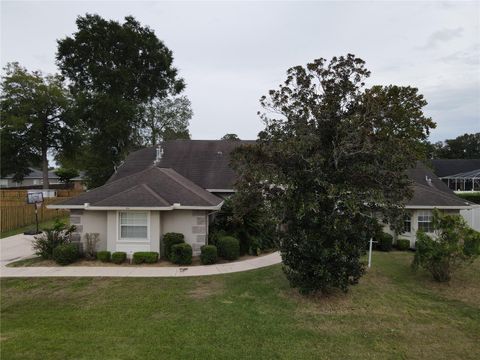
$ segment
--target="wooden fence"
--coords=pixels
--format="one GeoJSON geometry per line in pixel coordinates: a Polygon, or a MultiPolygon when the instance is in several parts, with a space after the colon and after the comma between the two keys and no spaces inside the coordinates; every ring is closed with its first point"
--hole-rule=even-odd
{"type": "MultiPolygon", "coordinates": [[[[19,228],[30,225],[35,224],[35,205],[26,203],[27,191],[23,190],[0,190],[0,231],[3,232],[19,228]]],[[[80,193],[82,191],[72,190],[57,190],[57,197],[53,198],[45,198],[43,203],[38,205],[38,216],[39,222],[67,216],[69,212],[67,210],[47,209],[46,205],[56,203],[67,199],[80,193]]]]}

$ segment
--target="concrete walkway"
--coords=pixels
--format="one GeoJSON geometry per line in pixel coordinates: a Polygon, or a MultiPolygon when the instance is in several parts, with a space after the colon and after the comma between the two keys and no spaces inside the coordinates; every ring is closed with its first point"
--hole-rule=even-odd
{"type": "Polygon", "coordinates": [[[32,236],[17,235],[0,240],[1,257],[0,278],[11,277],[178,277],[214,275],[246,271],[281,263],[281,258],[278,252],[246,260],[235,262],[204,266],[176,267],[151,267],[133,266],[83,267],[79,266],[55,267],[5,267],[7,263],[21,259],[31,257],[33,254],[31,247],[32,236]]]}
{"type": "Polygon", "coordinates": [[[6,238],[0,239],[0,266],[4,267],[3,266],[11,262],[30,257],[34,255],[32,247],[32,241],[34,237],[28,235],[18,234],[6,238]]]}

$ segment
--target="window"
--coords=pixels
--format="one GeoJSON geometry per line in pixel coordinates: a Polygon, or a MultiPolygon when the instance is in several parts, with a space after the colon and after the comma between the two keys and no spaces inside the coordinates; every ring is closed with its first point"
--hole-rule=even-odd
{"type": "Polygon", "coordinates": [[[418,215],[418,230],[420,230],[429,233],[433,232],[433,225],[432,221],[433,217],[432,212],[428,210],[424,211],[420,211],[418,215]]]}
{"type": "Polygon", "coordinates": [[[403,228],[403,233],[410,233],[411,231],[411,217],[410,215],[406,215],[404,219],[403,228]]]}
{"type": "Polygon", "coordinates": [[[148,239],[148,212],[132,211],[130,212],[120,212],[119,216],[120,230],[120,239],[126,239],[130,240],[135,239],[148,239]]]}
{"type": "Polygon", "coordinates": [[[8,179],[0,179],[0,187],[8,187],[8,179]]]}

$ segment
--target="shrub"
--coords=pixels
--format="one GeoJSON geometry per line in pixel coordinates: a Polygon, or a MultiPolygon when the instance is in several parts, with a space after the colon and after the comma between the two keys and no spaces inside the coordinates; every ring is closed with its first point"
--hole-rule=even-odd
{"type": "Polygon", "coordinates": [[[218,241],[218,252],[219,256],[227,260],[236,260],[239,256],[240,250],[239,241],[235,237],[229,236],[223,236],[225,237],[221,237],[218,241]]]}
{"type": "Polygon", "coordinates": [[[200,254],[201,263],[205,265],[214,264],[217,262],[218,256],[217,251],[217,247],[213,245],[205,245],[201,247],[201,256],[200,254]]]}
{"type": "Polygon", "coordinates": [[[480,233],[468,227],[463,218],[458,215],[442,215],[438,210],[434,210],[433,217],[433,227],[437,236],[434,238],[421,231],[417,232],[416,250],[412,266],[416,270],[419,266],[430,272],[435,280],[441,282],[449,281],[453,272],[458,268],[465,264],[473,262],[480,254],[480,233]]]}
{"type": "Polygon", "coordinates": [[[191,264],[192,260],[192,248],[189,244],[185,243],[180,243],[182,244],[176,244],[172,246],[171,255],[171,261],[176,264],[186,265],[191,264]]]}
{"type": "Polygon", "coordinates": [[[166,233],[164,236],[163,241],[164,239],[165,257],[169,260],[171,260],[171,256],[172,246],[176,244],[184,243],[184,235],[180,233],[176,233],[170,232],[172,233],[166,233]]]}
{"type": "Polygon", "coordinates": [[[97,233],[86,233],[85,236],[86,239],[85,244],[85,252],[84,254],[86,259],[91,260],[95,259],[96,249],[97,244],[99,241],[99,234],[97,233]]]}
{"type": "Polygon", "coordinates": [[[109,262],[111,259],[111,253],[108,251],[100,251],[96,253],[96,258],[102,262],[109,262]]]}
{"type": "Polygon", "coordinates": [[[393,236],[387,233],[383,233],[378,236],[378,242],[379,248],[381,251],[385,251],[387,252],[392,250],[393,244],[393,236]]]}
{"type": "Polygon", "coordinates": [[[408,250],[410,247],[410,240],[408,239],[398,238],[397,241],[396,246],[398,250],[403,250],[401,251],[408,250]]]}
{"type": "Polygon", "coordinates": [[[120,264],[124,262],[125,262],[126,258],[126,253],[124,252],[113,252],[111,256],[111,261],[116,264],[120,264]]]}
{"type": "Polygon", "coordinates": [[[208,244],[212,245],[217,246],[219,238],[220,238],[227,235],[227,233],[223,230],[218,230],[212,229],[212,231],[209,231],[208,238],[208,244]]]}
{"type": "Polygon", "coordinates": [[[79,254],[78,250],[76,246],[72,244],[61,244],[56,247],[53,251],[53,260],[57,263],[61,265],[67,265],[74,262],[79,258],[79,254]]]}
{"type": "Polygon", "coordinates": [[[51,228],[47,228],[39,235],[35,236],[32,244],[35,254],[45,259],[52,259],[54,250],[57,246],[70,243],[71,241],[71,235],[75,230],[75,225],[68,226],[64,223],[60,221],[56,220],[54,224],[51,228]]]}
{"type": "Polygon", "coordinates": [[[133,254],[132,261],[135,265],[136,264],[146,263],[149,264],[158,262],[159,254],[158,252],[136,252],[133,254]]]}

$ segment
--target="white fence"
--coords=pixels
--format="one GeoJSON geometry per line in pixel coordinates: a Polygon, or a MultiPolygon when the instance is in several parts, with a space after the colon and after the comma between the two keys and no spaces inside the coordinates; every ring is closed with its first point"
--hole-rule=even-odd
{"type": "Polygon", "coordinates": [[[478,231],[480,231],[480,205],[477,206],[470,210],[461,210],[460,212],[461,214],[469,225],[472,228],[478,231]]]}

